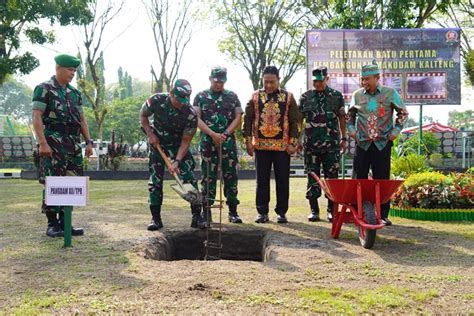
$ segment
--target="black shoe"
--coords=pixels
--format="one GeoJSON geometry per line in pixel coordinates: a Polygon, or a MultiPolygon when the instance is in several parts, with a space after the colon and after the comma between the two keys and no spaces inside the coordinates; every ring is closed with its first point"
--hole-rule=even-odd
{"type": "Polygon", "coordinates": [[[277,218],[277,223],[288,223],[288,221],[285,215],[278,215],[277,218]]]}
{"type": "Polygon", "coordinates": [[[382,217],[381,222],[384,226],[391,226],[392,224],[392,222],[387,218],[383,218],[382,217]]]}
{"type": "Polygon", "coordinates": [[[313,222],[320,221],[320,218],[318,213],[315,213],[311,212],[309,216],[308,214],[308,221],[313,222]]]}
{"type": "Polygon", "coordinates": [[[255,222],[258,223],[267,223],[269,220],[269,218],[267,214],[258,214],[256,219],[255,222]]]}
{"type": "MultiPolygon", "coordinates": [[[[71,235],[74,236],[80,236],[84,235],[84,230],[83,228],[79,228],[71,227],[71,235]]],[[[64,223],[63,221],[59,221],[60,230],[61,228],[64,232],[64,223]]]]}
{"type": "Polygon", "coordinates": [[[212,215],[210,211],[209,214],[209,218],[207,215],[205,211],[203,211],[201,215],[202,221],[206,226],[211,226],[209,225],[213,222],[212,218],[212,215]]]}
{"type": "Polygon", "coordinates": [[[333,216],[332,211],[330,211],[328,210],[327,214],[327,218],[328,222],[332,222],[333,218],[333,216]]]}
{"type": "Polygon", "coordinates": [[[162,220],[160,219],[156,219],[152,218],[149,225],[148,224],[147,230],[151,231],[155,231],[160,229],[163,228],[162,220]]]}
{"type": "MultiPolygon", "coordinates": [[[[83,236],[84,234],[84,229],[82,228],[76,228],[72,226],[71,229],[71,235],[74,236],[83,236]]],[[[60,229],[64,231],[64,211],[60,211],[62,212],[59,212],[59,218],[58,222],[60,229]]]]}
{"type": "Polygon", "coordinates": [[[229,214],[228,218],[230,223],[242,223],[242,219],[240,218],[238,214],[229,214]]]}
{"type": "Polygon", "coordinates": [[[83,236],[84,234],[84,229],[82,228],[78,228],[72,227],[71,230],[71,235],[74,236],[83,236]]]}
{"type": "Polygon", "coordinates": [[[46,235],[53,238],[58,237],[63,237],[64,235],[64,231],[60,229],[59,225],[48,225],[48,226],[47,230],[46,235]]]}

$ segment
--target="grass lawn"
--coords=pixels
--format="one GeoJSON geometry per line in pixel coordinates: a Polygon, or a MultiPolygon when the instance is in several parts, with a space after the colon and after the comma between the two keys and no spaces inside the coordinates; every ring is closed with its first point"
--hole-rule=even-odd
{"type": "MultiPolygon", "coordinates": [[[[305,198],[305,179],[292,178],[289,217],[290,224],[276,225],[275,214],[271,212],[271,222],[264,225],[255,224],[255,180],[239,181],[240,213],[244,221],[242,225],[225,225],[225,229],[264,230],[269,234],[269,259],[264,262],[238,261],[158,261],[144,258],[140,243],[167,232],[190,229],[190,207],[169,188],[170,181],[165,182],[165,196],[162,215],[165,229],[159,232],[147,232],[146,227],[150,218],[147,202],[147,181],[91,181],[89,206],[75,210],[73,224],[85,228],[86,236],[73,238],[73,248],[62,249],[63,239],[46,237],[46,218],[40,211],[41,186],[35,181],[17,180],[0,180],[0,314],[134,313],[209,313],[230,314],[271,313],[457,313],[474,314],[474,224],[466,222],[448,223],[418,221],[393,218],[394,226],[379,230],[374,248],[368,251],[360,246],[356,231],[352,225],[345,225],[338,241],[330,237],[330,224],[326,222],[310,223],[306,220],[308,208],[305,198]]],[[[321,209],[325,210],[325,199],[320,199],[321,209]]],[[[272,208],[275,204],[272,190],[272,208]]]]}

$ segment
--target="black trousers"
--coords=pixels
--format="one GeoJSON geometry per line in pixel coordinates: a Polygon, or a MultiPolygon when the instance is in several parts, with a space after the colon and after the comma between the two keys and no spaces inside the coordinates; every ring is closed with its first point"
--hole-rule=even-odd
{"type": "MultiPolygon", "coordinates": [[[[390,170],[391,148],[393,143],[390,140],[383,149],[379,150],[374,143],[371,144],[367,151],[357,146],[353,162],[353,173],[352,178],[357,179],[367,179],[368,177],[369,169],[371,169],[373,179],[390,179],[390,170]]],[[[390,205],[390,201],[381,205],[381,218],[387,218],[389,213],[390,205]]]]}
{"type": "Polygon", "coordinates": [[[259,214],[268,214],[269,210],[270,194],[270,180],[272,165],[274,169],[276,186],[276,197],[277,201],[275,211],[278,215],[285,215],[288,209],[289,193],[290,158],[290,155],[285,151],[276,151],[256,150],[255,153],[256,171],[257,175],[256,202],[256,207],[259,214]]]}

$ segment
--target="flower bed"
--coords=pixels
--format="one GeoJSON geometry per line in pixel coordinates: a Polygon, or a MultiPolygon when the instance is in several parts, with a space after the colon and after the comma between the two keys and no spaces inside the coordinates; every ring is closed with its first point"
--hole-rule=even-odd
{"type": "Polygon", "coordinates": [[[472,169],[464,173],[452,173],[447,176],[440,173],[427,171],[410,175],[394,195],[392,202],[391,214],[395,216],[412,219],[439,221],[459,221],[461,220],[474,221],[474,189],[473,182],[474,176],[472,169]]]}

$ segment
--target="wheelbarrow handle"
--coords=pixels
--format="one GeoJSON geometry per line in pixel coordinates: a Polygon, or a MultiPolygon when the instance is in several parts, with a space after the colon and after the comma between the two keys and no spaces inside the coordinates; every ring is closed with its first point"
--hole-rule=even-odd
{"type": "Polygon", "coordinates": [[[325,187],[320,178],[315,172],[312,171],[308,173],[317,181],[321,188],[325,187]]]}

